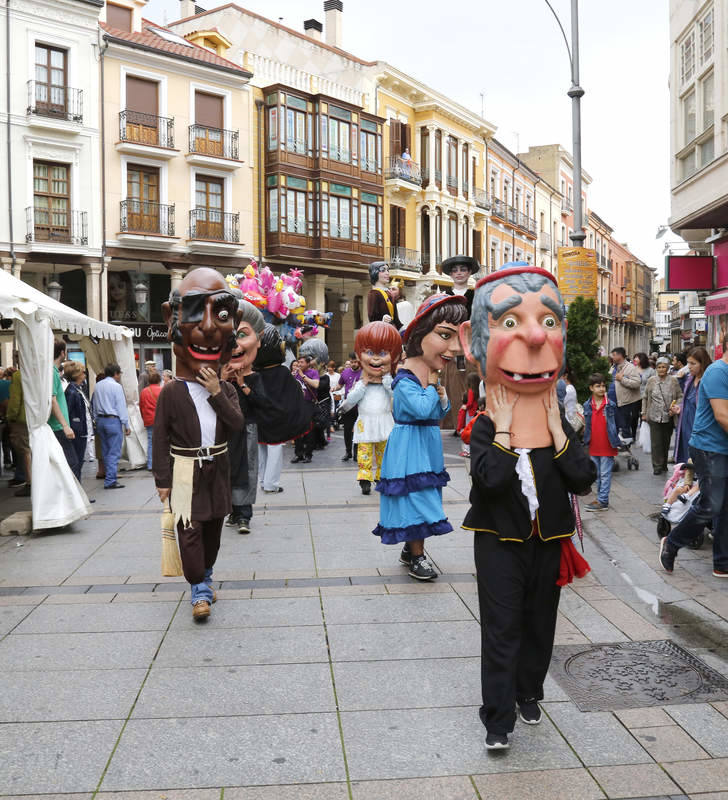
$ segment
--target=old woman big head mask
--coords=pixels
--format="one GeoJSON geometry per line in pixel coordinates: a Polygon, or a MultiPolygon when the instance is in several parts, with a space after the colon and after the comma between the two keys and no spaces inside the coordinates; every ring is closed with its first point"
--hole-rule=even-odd
{"type": "Polygon", "coordinates": [[[513,413],[512,434],[512,447],[542,447],[551,444],[544,403],[563,368],[566,340],[566,323],[564,306],[555,278],[548,272],[523,262],[512,262],[477,282],[470,321],[461,326],[461,340],[468,359],[477,365],[486,386],[488,402],[496,385],[503,385],[510,395],[519,395],[513,413]]]}
{"type": "Polygon", "coordinates": [[[170,300],[162,305],[163,314],[168,326],[168,339],[172,342],[176,360],[176,373],[179,378],[192,381],[203,367],[210,367],[216,370],[230,360],[235,340],[234,334],[241,318],[241,312],[238,307],[238,299],[229,291],[227,283],[221,274],[211,268],[198,268],[188,273],[178,288],[170,294],[170,300]]]}

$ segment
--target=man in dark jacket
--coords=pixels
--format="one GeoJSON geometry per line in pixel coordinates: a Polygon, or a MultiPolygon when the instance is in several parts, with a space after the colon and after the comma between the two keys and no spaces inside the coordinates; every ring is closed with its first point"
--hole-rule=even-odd
{"type": "Polygon", "coordinates": [[[480,280],[476,286],[471,319],[460,328],[466,356],[476,362],[487,387],[487,414],[477,418],[471,433],[471,505],[462,527],[475,531],[474,546],[482,629],[482,704],[479,715],[487,730],[486,747],[490,750],[507,748],[516,720],[516,704],[523,722],[532,726],[542,720],[539,705],[552,652],[564,559],[577,565],[575,572],[583,575],[588,568],[570,544],[576,525],[569,495],[586,491],[595,478],[594,467],[559,409],[554,385],[563,367],[566,328],[564,305],[552,274],[522,262],[514,262],[480,280]]]}

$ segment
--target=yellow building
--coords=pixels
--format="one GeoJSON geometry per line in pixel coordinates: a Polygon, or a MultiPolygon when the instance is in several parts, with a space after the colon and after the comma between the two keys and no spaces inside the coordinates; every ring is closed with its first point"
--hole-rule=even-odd
{"type": "Polygon", "coordinates": [[[254,110],[248,85],[251,73],[215,52],[225,48],[225,38],[209,30],[204,48],[142,18],[145,0],[116,0],[106,3],[102,19],[103,59],[102,111],[104,136],[105,272],[107,304],[102,318],[127,324],[134,330],[140,363],[151,357],[163,368],[172,363],[160,306],[190,267],[211,266],[225,272],[240,272],[253,256],[253,214],[251,169],[249,165],[250,121],[254,110]]]}

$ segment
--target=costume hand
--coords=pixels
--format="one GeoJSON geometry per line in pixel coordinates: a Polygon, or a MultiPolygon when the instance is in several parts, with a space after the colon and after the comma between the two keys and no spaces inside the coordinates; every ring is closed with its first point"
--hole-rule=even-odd
{"type": "Polygon", "coordinates": [[[201,384],[213,396],[219,394],[221,390],[220,381],[215,371],[209,367],[203,367],[196,377],[197,382],[201,384]]]}
{"type": "Polygon", "coordinates": [[[364,372],[363,370],[361,376],[359,380],[365,385],[367,385],[370,383],[370,379],[368,373],[364,372]]]}
{"type": "Polygon", "coordinates": [[[436,389],[438,396],[442,399],[447,399],[446,388],[442,385],[438,385],[437,384],[436,389]]]}
{"type": "Polygon", "coordinates": [[[171,489],[167,488],[159,488],[158,486],[157,491],[161,502],[164,503],[169,499],[171,493],[171,489]]]}
{"type": "Polygon", "coordinates": [[[384,316],[383,314],[382,320],[383,322],[390,323],[392,322],[392,318],[390,315],[386,314],[384,316]]]}
{"type": "Polygon", "coordinates": [[[64,426],[62,430],[66,438],[71,440],[75,438],[75,434],[73,430],[68,426],[64,426]]]}
{"type": "Polygon", "coordinates": [[[563,430],[560,411],[556,391],[556,385],[554,384],[551,389],[548,398],[544,398],[543,402],[547,413],[547,425],[557,451],[560,451],[566,443],[566,435],[563,430]]]}
{"type": "Polygon", "coordinates": [[[513,409],[519,398],[519,393],[514,393],[511,395],[505,387],[501,385],[497,385],[491,395],[486,413],[490,416],[497,431],[509,431],[513,420],[513,409]]]}
{"type": "Polygon", "coordinates": [[[223,366],[221,372],[220,376],[222,380],[230,381],[232,382],[235,378],[236,371],[232,365],[228,363],[223,366]]]}

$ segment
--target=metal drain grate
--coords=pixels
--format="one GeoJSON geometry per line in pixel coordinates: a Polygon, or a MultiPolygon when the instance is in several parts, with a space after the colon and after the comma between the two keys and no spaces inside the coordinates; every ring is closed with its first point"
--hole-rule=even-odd
{"type": "Polygon", "coordinates": [[[608,711],[683,703],[697,703],[712,702],[728,699],[728,679],[671,640],[585,645],[562,645],[554,647],[550,673],[581,711],[608,711]]]}

